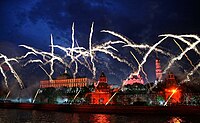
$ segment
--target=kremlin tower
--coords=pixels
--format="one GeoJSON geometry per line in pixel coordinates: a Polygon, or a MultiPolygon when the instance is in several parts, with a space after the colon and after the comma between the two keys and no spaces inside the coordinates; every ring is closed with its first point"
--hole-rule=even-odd
{"type": "Polygon", "coordinates": [[[102,72],[100,76],[98,81],[100,82],[98,83],[107,83],[107,78],[103,72],[102,72]]]}
{"type": "Polygon", "coordinates": [[[103,72],[102,72],[99,78],[98,83],[95,89],[95,91],[102,92],[109,92],[110,88],[107,82],[107,78],[103,72]]]}
{"type": "MultiPolygon", "coordinates": [[[[107,78],[103,72],[102,72],[98,80],[98,82],[95,88],[95,91],[91,93],[90,92],[91,98],[91,104],[106,104],[110,98],[111,96],[111,92],[110,87],[107,82],[107,78]]],[[[112,101],[111,100],[110,104],[114,103],[112,101]]]]}
{"type": "Polygon", "coordinates": [[[158,82],[162,80],[162,72],[161,68],[160,61],[157,57],[156,60],[156,64],[155,62],[156,66],[156,79],[158,82]]]}

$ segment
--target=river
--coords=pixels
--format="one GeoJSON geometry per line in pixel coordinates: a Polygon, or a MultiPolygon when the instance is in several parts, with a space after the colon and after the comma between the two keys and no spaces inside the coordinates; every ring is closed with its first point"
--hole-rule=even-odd
{"type": "Polygon", "coordinates": [[[80,113],[67,113],[63,112],[45,111],[29,110],[9,109],[0,109],[0,123],[199,123],[199,116],[175,116],[155,115],[150,115],[144,114],[146,115],[132,114],[123,115],[117,114],[94,114],[84,113],[86,114],[80,113]]]}

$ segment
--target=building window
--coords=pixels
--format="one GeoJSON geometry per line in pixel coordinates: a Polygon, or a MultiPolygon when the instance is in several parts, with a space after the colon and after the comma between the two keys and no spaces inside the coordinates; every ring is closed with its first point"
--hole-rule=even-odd
{"type": "Polygon", "coordinates": [[[103,104],[104,100],[104,98],[100,98],[99,100],[99,104],[103,104]]]}

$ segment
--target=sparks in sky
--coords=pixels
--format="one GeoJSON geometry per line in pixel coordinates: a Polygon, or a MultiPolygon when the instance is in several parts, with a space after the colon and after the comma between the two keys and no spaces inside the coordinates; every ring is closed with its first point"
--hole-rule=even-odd
{"type": "Polygon", "coordinates": [[[22,81],[17,73],[11,64],[12,61],[13,63],[13,61],[18,63],[18,60],[15,58],[8,58],[7,56],[0,53],[0,60],[2,60],[1,64],[0,65],[0,71],[4,78],[5,85],[8,89],[8,84],[7,77],[5,71],[4,71],[2,66],[4,65],[8,66],[10,71],[18,82],[22,90],[24,87],[24,85],[22,81]]]}
{"type": "MultiPolygon", "coordinates": [[[[166,73],[167,70],[172,66],[175,61],[180,60],[181,60],[186,53],[191,50],[194,50],[199,56],[200,54],[200,53],[196,47],[200,42],[200,38],[198,36],[194,35],[181,35],[179,36],[173,35],[169,34],[171,35],[161,35],[167,37],[172,37],[178,39],[183,42],[188,44],[188,47],[181,53],[176,57],[174,57],[174,58],[170,60],[168,65],[164,70],[163,72],[166,73]],[[185,39],[186,38],[192,38],[196,40],[195,42],[191,44],[190,42],[185,39]]],[[[193,64],[192,66],[194,66],[193,64]]]]}
{"type": "Polygon", "coordinates": [[[96,75],[95,57],[97,52],[101,52],[111,56],[112,58],[117,60],[118,61],[126,64],[132,68],[133,70],[134,68],[135,67],[126,60],[117,56],[113,51],[118,52],[118,50],[112,45],[119,44],[124,44],[124,42],[122,41],[110,41],[97,45],[92,46],[92,39],[94,23],[92,23],[89,39],[89,50],[88,50],[83,47],[79,47],[78,42],[77,44],[76,42],[77,46],[75,46],[74,33],[75,35],[74,26],[74,22],[72,25],[72,44],[71,48],[67,48],[59,45],[54,45],[53,41],[53,37],[51,34],[51,53],[47,52],[35,49],[35,48],[25,45],[20,45],[20,46],[32,51],[27,52],[24,56],[18,57],[19,59],[23,59],[28,57],[29,55],[33,55],[38,56],[38,55],[42,56],[43,59],[36,59],[27,61],[25,64],[26,65],[30,63],[38,63],[42,64],[40,66],[45,73],[49,76],[49,79],[52,79],[52,76],[54,72],[54,63],[56,60],[66,67],[71,68],[72,68],[72,65],[75,64],[75,69],[73,73],[74,77],[75,77],[78,71],[78,64],[84,65],[89,70],[92,72],[94,79],[96,75]],[[65,56],[63,57],[59,56],[59,55],[54,53],[54,48],[57,48],[65,52],[65,56]],[[50,64],[50,73],[49,73],[41,66],[44,65],[48,65],[46,64],[50,64]],[[71,59],[69,63],[66,58],[70,58],[71,59]]]}
{"type": "MultiPolygon", "coordinates": [[[[130,47],[136,49],[136,51],[140,52],[140,49],[144,49],[149,48],[148,52],[144,55],[142,62],[140,63],[138,63],[137,61],[139,67],[138,68],[137,74],[139,74],[141,70],[142,68],[143,70],[143,65],[146,63],[147,59],[152,52],[153,51],[160,52],[162,54],[169,56],[173,55],[169,53],[162,50],[163,49],[158,49],[157,47],[168,38],[170,37],[176,39],[178,39],[184,43],[185,43],[189,46],[184,50],[182,49],[178,43],[174,40],[177,45],[178,45],[182,52],[182,53],[178,55],[179,56],[173,58],[169,61],[168,65],[164,70],[164,74],[172,66],[175,61],[180,60],[181,60],[184,55],[186,56],[192,66],[193,66],[194,70],[198,69],[198,64],[195,68],[193,64],[186,54],[188,51],[193,50],[199,55],[200,55],[200,53],[196,46],[200,43],[200,38],[198,36],[194,35],[179,35],[167,34],[159,35],[159,37],[163,37],[163,38],[152,46],[141,44],[139,44],[139,45],[133,42],[130,42],[128,39],[121,35],[112,31],[107,30],[103,30],[102,32],[106,32],[113,35],[118,37],[123,40],[127,44],[122,47],[130,47]],[[192,38],[196,40],[197,41],[191,44],[187,39],[186,39],[184,38],[192,38]]],[[[133,53],[131,53],[134,58],[138,61],[138,60],[133,53]]],[[[142,70],[144,74],[146,73],[142,70]]],[[[191,73],[193,73],[192,70],[191,73]]]]}
{"type": "Polygon", "coordinates": [[[97,45],[93,45],[92,42],[94,23],[93,21],[90,29],[89,40],[88,39],[89,45],[89,49],[87,49],[78,45],[78,42],[75,42],[75,23],[72,24],[72,43],[71,47],[65,47],[55,44],[54,43],[53,34],[50,35],[50,48],[51,48],[50,52],[39,50],[30,46],[24,45],[20,45],[18,46],[25,48],[29,51],[24,55],[19,57],[13,58],[7,58],[7,56],[0,54],[1,63],[0,66],[0,71],[4,78],[5,84],[8,88],[7,81],[7,77],[5,72],[2,67],[5,63],[8,66],[11,72],[17,80],[21,88],[23,88],[23,83],[16,72],[12,66],[10,62],[15,62],[19,63],[18,59],[19,60],[26,59],[31,55],[35,55],[36,59],[30,59],[23,65],[26,66],[31,63],[38,63],[40,68],[46,73],[50,80],[52,80],[52,77],[55,71],[54,64],[60,64],[66,68],[70,68],[70,69],[74,68],[73,71],[74,78],[78,72],[79,65],[81,65],[88,69],[92,74],[94,79],[96,76],[96,62],[98,62],[96,53],[99,52],[106,54],[110,56],[114,59],[121,63],[124,63],[131,68],[133,73],[136,67],[137,69],[137,76],[141,71],[145,76],[146,81],[148,82],[148,77],[146,73],[143,68],[145,63],[147,62],[147,58],[153,53],[151,52],[156,52],[166,56],[170,57],[170,59],[167,66],[164,70],[165,73],[176,61],[181,60],[183,56],[186,56],[187,60],[190,61],[190,65],[194,68],[187,76],[191,76],[199,67],[199,63],[195,66],[186,54],[188,51],[193,50],[200,56],[200,53],[197,46],[200,42],[200,38],[195,35],[176,35],[170,34],[158,35],[163,38],[153,45],[143,44],[137,44],[124,36],[112,31],[106,30],[102,30],[101,32],[110,34],[119,38],[121,40],[109,40],[103,43],[97,45]],[[120,51],[115,45],[120,45],[122,49],[128,47],[136,50],[142,57],[141,62],[132,51],[130,53],[136,61],[138,65],[137,67],[133,65],[127,60],[118,56],[116,53],[120,51]],[[164,51],[162,48],[158,48],[159,45],[164,42],[168,38],[173,38],[176,45],[181,49],[181,53],[176,56],[173,55],[168,52],[164,51]],[[175,39],[179,40],[183,43],[188,45],[184,51],[175,39]],[[63,57],[55,52],[55,49],[60,49],[58,50],[64,51],[65,55],[63,57]],[[186,39],[191,38],[197,40],[193,43],[191,43],[186,39]],[[43,67],[49,64],[50,72],[43,67]],[[149,50],[146,52],[144,51],[149,50]],[[141,54],[146,53],[143,55],[141,54]]]}

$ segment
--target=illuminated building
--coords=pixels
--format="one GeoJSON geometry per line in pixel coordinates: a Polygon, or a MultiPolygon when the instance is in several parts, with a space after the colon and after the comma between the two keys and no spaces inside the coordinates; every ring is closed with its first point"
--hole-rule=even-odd
{"type": "MultiPolygon", "coordinates": [[[[107,82],[107,78],[103,72],[102,72],[101,76],[100,76],[97,84],[95,88],[95,91],[91,93],[90,92],[91,98],[91,104],[106,104],[112,95],[111,94],[110,86],[109,86],[107,82]]],[[[112,100],[111,102],[108,104],[112,104],[112,100]]]]}
{"type": "Polygon", "coordinates": [[[177,82],[174,76],[174,74],[170,73],[169,72],[165,81],[166,82],[165,95],[165,100],[169,100],[169,104],[173,104],[180,103],[181,99],[181,91],[178,87],[177,82]]]}
{"type": "Polygon", "coordinates": [[[124,86],[122,92],[118,92],[116,95],[116,97],[114,101],[115,101],[115,104],[132,105],[144,105],[147,101],[147,90],[145,86],[145,85],[139,83],[135,83],[131,85],[129,84],[124,86]]]}
{"type": "Polygon", "coordinates": [[[40,81],[40,88],[47,88],[52,87],[56,88],[65,87],[83,87],[93,84],[93,80],[83,77],[81,78],[74,78],[70,77],[68,73],[64,73],[64,74],[58,77],[56,78],[58,79],[52,80],[44,80],[40,81]]]}
{"type": "MultiPolygon", "coordinates": [[[[101,74],[97,82],[93,80],[86,78],[73,78],[68,75],[70,74],[65,73],[54,80],[46,80],[40,81],[40,88],[45,88],[52,87],[56,88],[65,87],[69,87],[69,89],[68,88],[63,91],[64,93],[67,89],[67,92],[73,92],[70,89],[72,87],[88,87],[89,88],[85,88],[81,91],[80,91],[76,88],[75,89],[74,93],[70,95],[66,94],[68,97],[73,98],[78,97],[85,98],[85,102],[89,104],[113,104],[134,105],[144,105],[148,104],[153,105],[168,105],[175,104],[183,102],[184,93],[183,89],[178,84],[176,79],[175,78],[174,74],[170,73],[166,74],[167,75],[162,74],[162,72],[159,59],[156,59],[156,72],[156,78],[158,83],[157,84],[153,83],[147,83],[145,86],[143,79],[140,75],[135,72],[130,75],[128,79],[123,81],[123,85],[122,87],[112,88],[108,83],[108,82],[107,78],[103,72],[101,74]],[[147,90],[152,86],[152,91],[147,90]],[[88,89],[90,91],[83,91],[86,90],[88,89]],[[109,103],[108,103],[109,99],[111,99],[109,103]],[[88,86],[88,85],[93,85],[89,87],[88,86]],[[77,93],[81,92],[80,94],[77,93]],[[158,81],[161,80],[163,81],[158,81]],[[74,95],[77,94],[76,96],[74,95]]],[[[191,96],[185,96],[186,97],[185,101],[187,105],[188,104],[191,96]]]]}
{"type": "Polygon", "coordinates": [[[135,83],[144,84],[144,82],[141,76],[140,75],[139,73],[138,76],[136,71],[135,73],[131,74],[128,79],[123,81],[123,85],[131,85],[135,83]]]}

